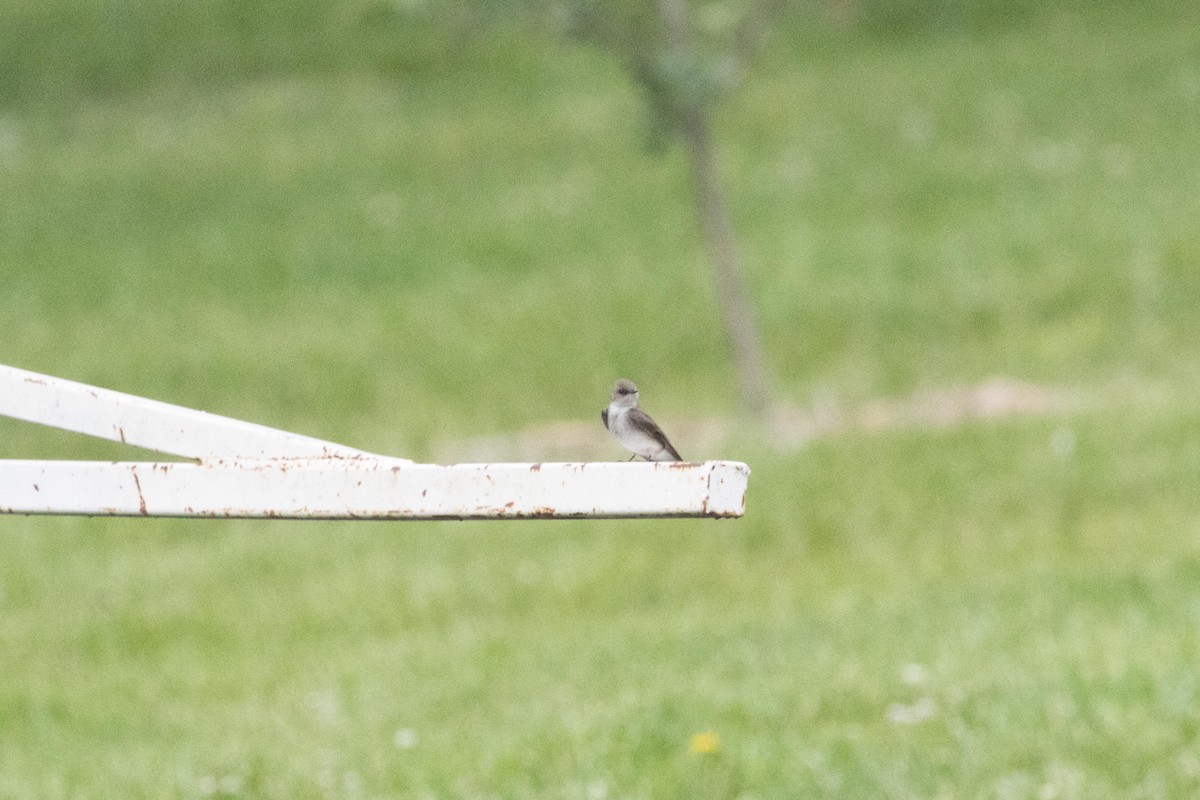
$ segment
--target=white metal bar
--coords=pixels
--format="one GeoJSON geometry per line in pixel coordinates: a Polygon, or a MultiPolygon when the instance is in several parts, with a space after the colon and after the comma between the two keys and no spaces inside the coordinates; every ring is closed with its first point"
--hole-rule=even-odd
{"type": "Polygon", "coordinates": [[[132,463],[0,460],[0,513],[141,516],[318,518],[323,519],[455,519],[624,517],[736,517],[744,514],[749,468],[739,462],[669,463],[607,463],[492,464],[440,466],[380,458],[318,459],[222,460],[199,463],[132,463]]]}
{"type": "Polygon", "coordinates": [[[212,517],[271,517],[329,519],[466,519],[615,517],[727,517],[744,515],[749,468],[739,462],[671,463],[586,463],[430,465],[366,453],[352,448],[259,425],[0,365],[0,414],[197,460],[198,463],[133,463],[0,460],[0,513],[212,517]]]}
{"type": "Polygon", "coordinates": [[[0,415],[46,425],[192,459],[311,457],[355,458],[370,454],[341,445],[264,426],[7,366],[0,364],[0,415]]]}

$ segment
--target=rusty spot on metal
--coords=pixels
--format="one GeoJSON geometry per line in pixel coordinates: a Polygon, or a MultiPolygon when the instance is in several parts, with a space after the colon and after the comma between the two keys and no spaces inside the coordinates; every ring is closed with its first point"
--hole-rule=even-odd
{"type": "Polygon", "coordinates": [[[692,462],[671,462],[667,464],[668,469],[678,470],[681,469],[690,469],[696,465],[692,462]]]}
{"type": "Polygon", "coordinates": [[[505,509],[503,510],[511,510],[514,505],[515,505],[515,501],[508,501],[508,502],[504,504],[503,508],[505,509]]]}
{"type": "Polygon", "coordinates": [[[530,473],[536,473],[541,471],[542,465],[541,463],[536,463],[530,466],[530,473]]]}
{"type": "Polygon", "coordinates": [[[46,382],[42,379],[31,377],[25,377],[23,380],[28,383],[46,386],[46,382]]]}
{"type": "Polygon", "coordinates": [[[554,508],[546,506],[540,506],[532,509],[531,511],[512,514],[506,517],[512,519],[548,519],[572,517],[587,516],[585,513],[578,512],[564,513],[559,513],[554,508]]]}
{"type": "Polygon", "coordinates": [[[130,472],[131,472],[135,485],[138,494],[140,514],[143,515],[148,515],[147,507],[137,474],[136,468],[131,468],[130,472]]]}

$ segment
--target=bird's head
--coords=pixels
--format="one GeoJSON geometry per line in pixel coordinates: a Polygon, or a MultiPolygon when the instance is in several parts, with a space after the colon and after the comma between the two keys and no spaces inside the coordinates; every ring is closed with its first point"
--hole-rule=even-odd
{"type": "Polygon", "coordinates": [[[638,401],[638,390],[635,384],[631,381],[624,379],[619,379],[615,383],[611,398],[612,400],[620,405],[636,405],[638,401]]]}

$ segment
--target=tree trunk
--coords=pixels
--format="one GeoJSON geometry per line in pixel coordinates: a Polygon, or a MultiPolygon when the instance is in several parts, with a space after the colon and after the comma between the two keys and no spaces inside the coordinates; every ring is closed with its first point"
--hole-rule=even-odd
{"type": "Polygon", "coordinates": [[[699,225],[710,263],[718,308],[730,340],[740,399],[744,412],[753,418],[763,420],[770,410],[771,396],[766,359],[754,308],[747,291],[733,227],[718,173],[711,135],[709,118],[703,110],[691,110],[680,119],[680,129],[689,157],[699,225]]]}
{"type": "MultiPolygon", "coordinates": [[[[674,122],[688,152],[699,227],[708,254],[719,311],[730,341],[739,399],[744,413],[756,420],[765,421],[772,405],[766,359],[755,312],[747,291],[733,227],[719,177],[712,141],[709,112],[702,106],[676,108],[674,122]]],[[[688,43],[687,5],[685,0],[659,0],[658,4],[668,43],[672,48],[685,49],[688,43]]]]}

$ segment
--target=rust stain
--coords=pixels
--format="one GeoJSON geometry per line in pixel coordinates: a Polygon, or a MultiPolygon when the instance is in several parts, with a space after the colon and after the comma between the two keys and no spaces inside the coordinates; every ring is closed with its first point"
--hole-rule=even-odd
{"type": "Polygon", "coordinates": [[[563,518],[587,516],[587,514],[579,512],[565,513],[559,513],[553,507],[543,506],[533,508],[530,512],[521,512],[509,515],[509,519],[548,519],[563,518]]]}
{"type": "Polygon", "coordinates": [[[136,468],[131,468],[131,472],[139,498],[139,507],[141,515],[148,515],[147,506],[142,491],[137,473],[136,468]]]}
{"type": "Polygon", "coordinates": [[[692,462],[671,462],[667,464],[668,469],[678,470],[681,469],[691,469],[697,465],[692,462]]]}
{"type": "Polygon", "coordinates": [[[25,377],[23,380],[28,383],[30,383],[44,386],[47,385],[45,381],[41,379],[32,377],[25,377]]]}
{"type": "Polygon", "coordinates": [[[122,444],[126,444],[126,439],[122,426],[116,426],[120,441],[122,444]]]}
{"type": "Polygon", "coordinates": [[[503,509],[507,511],[507,510],[511,510],[514,505],[515,505],[515,501],[508,501],[508,502],[504,504],[503,509]]]}
{"type": "Polygon", "coordinates": [[[536,473],[541,471],[542,465],[541,463],[538,463],[531,465],[530,470],[531,473],[536,473]]]}

